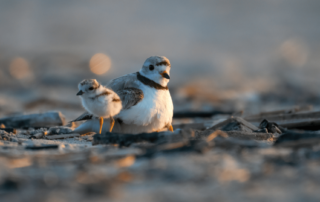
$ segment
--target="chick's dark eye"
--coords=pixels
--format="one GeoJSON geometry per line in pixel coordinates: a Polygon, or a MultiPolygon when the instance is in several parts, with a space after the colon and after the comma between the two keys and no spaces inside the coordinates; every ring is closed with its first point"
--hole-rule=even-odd
{"type": "Polygon", "coordinates": [[[93,90],[95,88],[91,87],[90,86],[89,90],[93,90]]]}
{"type": "Polygon", "coordinates": [[[149,70],[152,70],[150,71],[154,70],[154,66],[153,65],[149,65],[149,70]]]}

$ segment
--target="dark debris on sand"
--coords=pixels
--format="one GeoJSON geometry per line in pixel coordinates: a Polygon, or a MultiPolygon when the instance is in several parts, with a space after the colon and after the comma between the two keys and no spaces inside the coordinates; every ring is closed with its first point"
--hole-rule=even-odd
{"type": "MultiPolygon", "coordinates": [[[[41,114],[42,118],[49,115],[55,124],[42,120],[43,126],[36,115],[25,115],[21,117],[10,117],[1,119],[4,126],[0,131],[0,191],[1,201],[107,201],[225,201],[300,201],[306,197],[306,201],[320,201],[319,189],[320,185],[320,133],[314,129],[320,128],[320,112],[305,110],[284,110],[241,117],[231,116],[207,126],[203,123],[175,124],[175,132],[161,132],[134,134],[118,134],[114,133],[98,134],[73,134],[71,128],[65,127],[64,119],[61,113],[41,114]]],[[[185,113],[188,118],[193,114],[185,113]]]]}

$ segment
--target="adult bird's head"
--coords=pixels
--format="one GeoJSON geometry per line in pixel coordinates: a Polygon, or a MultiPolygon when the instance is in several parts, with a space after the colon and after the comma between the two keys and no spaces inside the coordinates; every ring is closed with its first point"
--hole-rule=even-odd
{"type": "Polygon", "coordinates": [[[139,72],[140,74],[157,83],[164,87],[166,87],[170,79],[170,72],[171,66],[170,62],[166,57],[162,56],[153,56],[146,59],[146,60],[143,65],[143,66],[139,72]]]}

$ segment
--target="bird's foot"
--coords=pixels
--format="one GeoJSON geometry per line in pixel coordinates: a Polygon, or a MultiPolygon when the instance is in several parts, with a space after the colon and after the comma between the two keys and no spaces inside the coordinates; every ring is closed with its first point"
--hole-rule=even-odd
{"type": "Polygon", "coordinates": [[[113,126],[114,128],[115,121],[112,116],[111,118],[110,116],[110,127],[109,132],[112,132],[113,126]]]}
{"type": "Polygon", "coordinates": [[[101,134],[104,120],[101,116],[99,120],[100,122],[100,127],[99,134],[101,134]]]}

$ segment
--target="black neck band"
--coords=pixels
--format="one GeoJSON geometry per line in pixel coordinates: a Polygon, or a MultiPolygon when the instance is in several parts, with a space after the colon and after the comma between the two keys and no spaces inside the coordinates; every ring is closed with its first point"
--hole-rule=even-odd
{"type": "Polygon", "coordinates": [[[167,85],[166,87],[164,87],[157,83],[143,76],[138,72],[137,73],[137,77],[139,81],[140,81],[144,84],[159,90],[168,90],[168,89],[167,85]]]}

